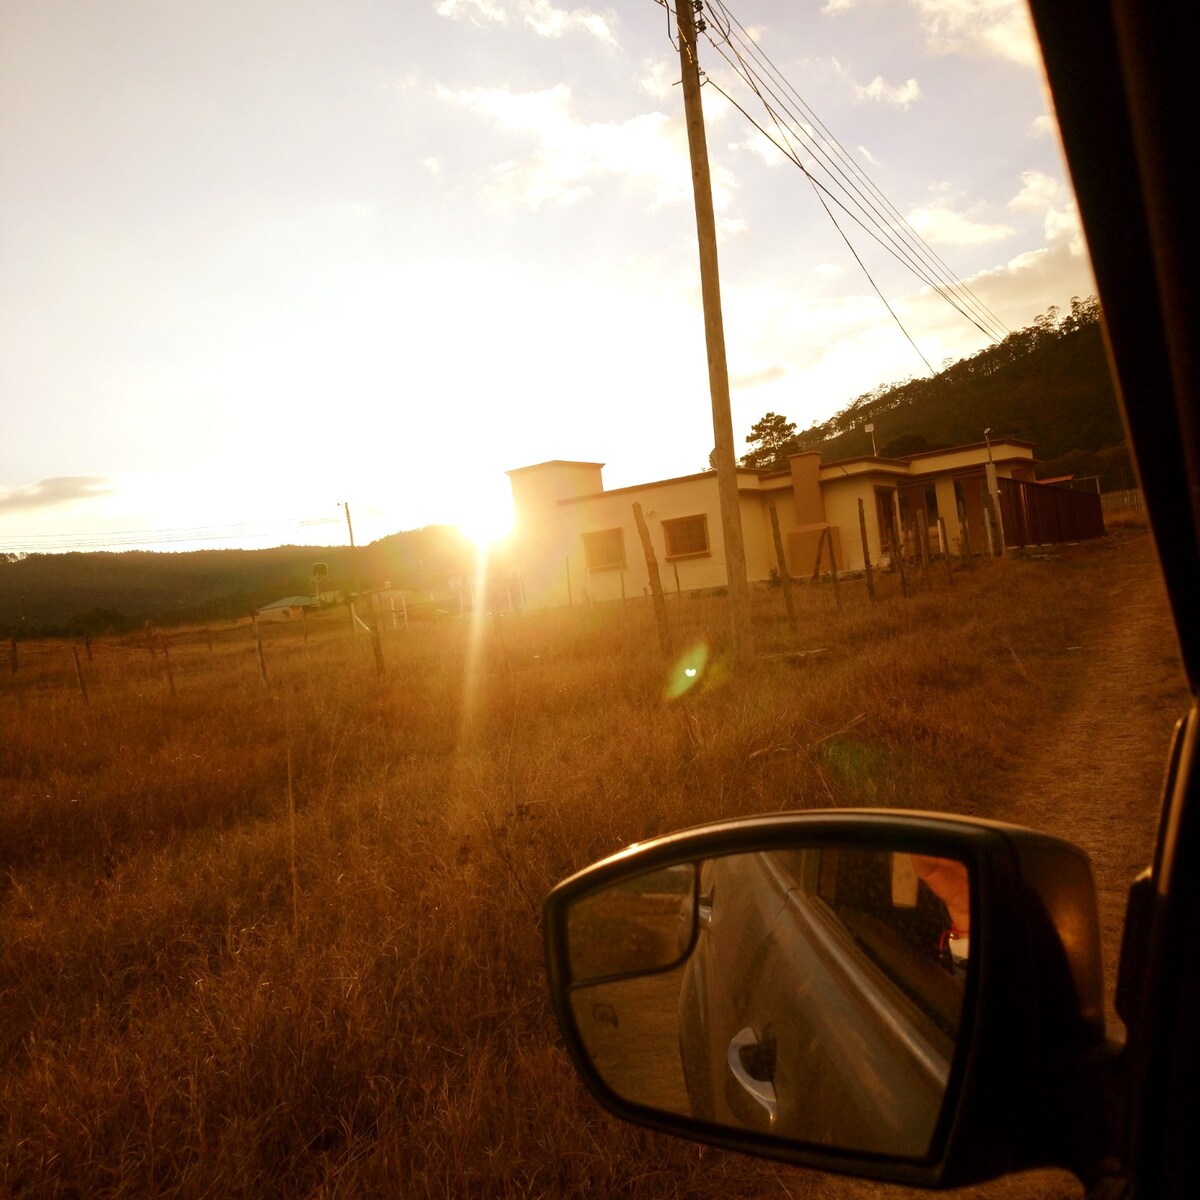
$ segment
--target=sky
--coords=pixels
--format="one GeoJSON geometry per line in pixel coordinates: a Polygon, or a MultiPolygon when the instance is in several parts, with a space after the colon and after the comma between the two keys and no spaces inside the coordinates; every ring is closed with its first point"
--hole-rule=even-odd
{"type": "MultiPolygon", "coordinates": [[[[691,181],[673,21],[655,0],[578,7],[537,0],[0,0],[0,551],[343,543],[348,503],[358,542],[431,523],[456,523],[485,536],[512,520],[506,470],[556,458],[603,462],[607,488],[705,470],[713,442],[691,181]]],[[[1005,0],[733,0],[727,10],[753,46],[924,241],[1009,330],[1094,289],[1026,11],[1005,0]]],[[[763,106],[730,66],[718,8],[700,45],[736,444],[768,410],[807,427],[866,392],[982,349],[990,339],[842,215],[850,250],[803,172],[746,119],[773,130],[763,106]]]]}

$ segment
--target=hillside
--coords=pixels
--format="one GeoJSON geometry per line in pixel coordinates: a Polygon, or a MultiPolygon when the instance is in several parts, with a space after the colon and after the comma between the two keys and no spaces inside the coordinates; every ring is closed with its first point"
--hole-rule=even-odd
{"type": "Polygon", "coordinates": [[[359,570],[364,588],[389,583],[418,590],[470,563],[472,550],[461,534],[451,527],[432,526],[392,535],[360,548],[357,566],[348,547],[285,546],[262,550],[208,550],[170,553],[142,551],[0,556],[0,632],[19,631],[24,635],[119,631],[142,625],[148,617],[163,625],[242,617],[265,604],[290,595],[311,593],[312,564],[323,561],[328,567],[330,587],[338,591],[354,589],[359,570]]]}
{"type": "Polygon", "coordinates": [[[936,376],[883,386],[861,396],[826,421],[780,439],[778,422],[771,426],[776,437],[746,439],[753,446],[742,462],[754,466],[780,465],[786,453],[816,448],[827,462],[871,453],[871,436],[862,426],[873,422],[879,453],[896,457],[944,446],[982,442],[984,429],[1033,442],[1039,462],[1039,477],[1099,475],[1102,491],[1130,486],[1133,478],[1121,417],[1109,373],[1096,300],[1075,300],[1065,316],[1053,307],[1026,328],[1012,333],[1000,343],[946,368],[936,376]]]}

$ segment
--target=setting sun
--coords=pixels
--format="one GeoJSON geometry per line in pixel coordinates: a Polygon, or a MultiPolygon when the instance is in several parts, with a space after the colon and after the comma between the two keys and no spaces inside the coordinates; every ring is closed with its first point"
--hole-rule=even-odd
{"type": "Polygon", "coordinates": [[[486,549],[507,537],[512,532],[515,516],[506,479],[498,482],[475,482],[460,494],[451,519],[455,526],[481,549],[486,549]]]}

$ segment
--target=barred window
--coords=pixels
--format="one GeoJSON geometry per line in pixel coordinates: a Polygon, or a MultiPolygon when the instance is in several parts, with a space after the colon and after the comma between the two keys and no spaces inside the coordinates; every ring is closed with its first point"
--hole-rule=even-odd
{"type": "Polygon", "coordinates": [[[662,522],[668,559],[706,555],[710,553],[706,515],[701,514],[662,522]]]}
{"type": "Polygon", "coordinates": [[[622,528],[615,528],[583,534],[583,539],[587,569],[592,571],[606,569],[626,567],[623,532],[622,528]]]}

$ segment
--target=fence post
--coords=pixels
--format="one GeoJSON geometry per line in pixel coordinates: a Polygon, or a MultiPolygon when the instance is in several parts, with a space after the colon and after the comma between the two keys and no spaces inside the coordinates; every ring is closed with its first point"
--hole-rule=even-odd
{"type": "Polygon", "coordinates": [[[954,585],[953,573],[947,531],[944,519],[939,516],[938,521],[939,538],[942,548],[944,560],[946,564],[948,579],[950,584],[954,585]]]}
{"type": "Polygon", "coordinates": [[[164,661],[166,676],[168,681],[170,693],[173,699],[177,699],[177,693],[171,664],[169,656],[169,651],[167,643],[160,635],[161,648],[164,656],[164,661]]]}
{"type": "Polygon", "coordinates": [[[975,566],[970,544],[970,531],[964,504],[960,501],[958,505],[958,512],[961,531],[961,553],[970,570],[974,572],[975,566]]]}
{"type": "Polygon", "coordinates": [[[904,559],[903,547],[900,536],[899,522],[894,504],[889,502],[889,520],[892,544],[892,552],[899,574],[901,583],[902,597],[908,598],[910,594],[907,579],[907,574],[904,559]]]}
{"type": "Polygon", "coordinates": [[[859,498],[857,502],[860,533],[864,564],[864,569],[869,597],[873,602],[876,598],[874,572],[869,553],[869,545],[865,519],[865,512],[863,500],[859,498]]]}
{"type": "Polygon", "coordinates": [[[840,611],[841,605],[838,572],[835,549],[832,542],[832,527],[827,526],[825,532],[829,549],[830,569],[836,606],[840,611]]]}
{"type": "Polygon", "coordinates": [[[768,508],[781,586],[783,590],[786,611],[793,634],[798,633],[797,621],[795,612],[791,578],[787,563],[775,502],[771,500],[768,508]]]}
{"type": "Polygon", "coordinates": [[[90,703],[87,689],[82,670],[77,647],[72,646],[71,650],[76,678],[79,690],[85,705],[90,703]]]}
{"type": "Polygon", "coordinates": [[[635,502],[632,507],[636,526],[642,545],[647,569],[660,645],[663,655],[668,658],[672,652],[672,642],[657,560],[653,547],[649,530],[640,503],[635,502]]]}
{"type": "Polygon", "coordinates": [[[265,686],[268,682],[268,675],[260,629],[256,617],[252,617],[252,626],[256,647],[256,651],[261,677],[265,686]]]}

